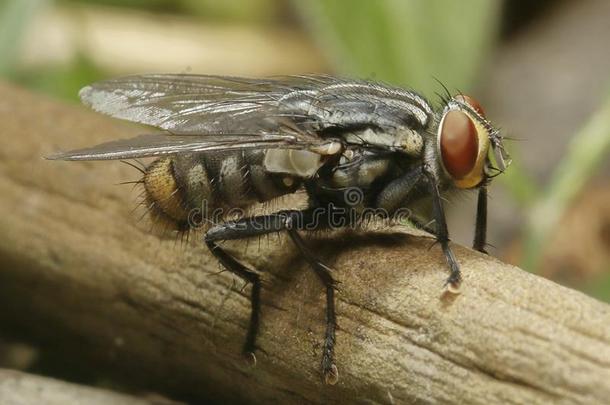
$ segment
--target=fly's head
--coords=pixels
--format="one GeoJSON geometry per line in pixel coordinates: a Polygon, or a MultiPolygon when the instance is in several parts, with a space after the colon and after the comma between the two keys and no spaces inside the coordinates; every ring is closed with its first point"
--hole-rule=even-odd
{"type": "Polygon", "coordinates": [[[490,179],[503,172],[510,163],[510,159],[503,146],[502,139],[498,129],[494,128],[488,120],[482,107],[474,98],[463,95],[458,95],[447,101],[441,116],[437,131],[437,155],[440,161],[440,166],[456,187],[466,189],[478,187],[487,183],[490,179]],[[495,166],[492,161],[492,153],[495,166]]]}

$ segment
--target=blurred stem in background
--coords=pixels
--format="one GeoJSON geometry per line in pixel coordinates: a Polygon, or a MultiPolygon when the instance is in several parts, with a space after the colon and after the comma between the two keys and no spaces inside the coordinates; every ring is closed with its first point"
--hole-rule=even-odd
{"type": "Polygon", "coordinates": [[[583,188],[587,182],[598,170],[610,151],[610,91],[601,106],[594,114],[581,130],[571,139],[565,156],[555,170],[550,182],[546,188],[537,193],[537,198],[529,208],[528,219],[523,240],[523,252],[522,267],[529,270],[534,271],[539,268],[541,257],[545,252],[546,244],[566,210],[583,188]]]}

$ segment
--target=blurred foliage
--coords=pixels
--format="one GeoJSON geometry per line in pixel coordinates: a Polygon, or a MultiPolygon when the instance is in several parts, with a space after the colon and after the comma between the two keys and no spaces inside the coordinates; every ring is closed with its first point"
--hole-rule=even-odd
{"type": "Polygon", "coordinates": [[[48,0],[9,0],[0,3],[0,74],[19,84],[50,94],[67,99],[74,99],[79,89],[88,83],[103,78],[102,72],[82,56],[77,57],[71,65],[50,67],[41,72],[40,68],[22,68],[16,65],[17,56],[20,49],[23,34],[38,10],[50,4],[48,0]]]}
{"type": "Polygon", "coordinates": [[[572,139],[568,146],[566,154],[555,170],[549,184],[539,192],[536,200],[529,209],[529,216],[524,239],[524,251],[522,267],[526,269],[537,269],[540,260],[545,251],[546,243],[571,203],[589,180],[606,160],[610,151],[610,91],[605,100],[581,130],[572,139]]]}
{"type": "MultiPolygon", "coordinates": [[[[279,0],[226,0],[219,1],[215,0],[76,0],[78,2],[89,4],[98,4],[108,6],[124,7],[134,9],[141,9],[156,12],[184,14],[193,15],[216,21],[251,22],[268,22],[277,16],[280,4],[279,0]]],[[[64,2],[74,3],[75,0],[64,2]]]]}
{"type": "Polygon", "coordinates": [[[251,0],[247,1],[239,0],[181,0],[180,2],[184,10],[206,18],[235,21],[254,22],[269,22],[278,17],[280,12],[280,3],[276,0],[251,0]]]}
{"type": "Polygon", "coordinates": [[[499,16],[500,2],[485,0],[465,0],[461,1],[445,0],[430,1],[416,0],[322,0],[300,1],[296,0],[292,3],[301,11],[312,34],[338,72],[347,75],[373,78],[404,86],[411,86],[429,96],[442,89],[435,77],[450,89],[469,90],[487,55],[496,34],[499,16]]]}
{"type": "Polygon", "coordinates": [[[76,3],[91,4],[97,4],[106,6],[121,7],[132,9],[138,9],[156,12],[178,12],[180,9],[180,1],[164,0],[61,0],[61,4],[72,4],[76,3]]]}
{"type": "Polygon", "coordinates": [[[10,75],[15,69],[15,63],[16,57],[20,49],[21,40],[28,23],[36,11],[47,2],[44,0],[4,0],[0,2],[0,75],[10,75]]]}
{"type": "Polygon", "coordinates": [[[80,54],[70,65],[51,67],[47,68],[42,75],[38,69],[27,69],[12,73],[10,78],[14,81],[25,86],[37,89],[39,91],[68,100],[76,101],[79,90],[87,84],[106,78],[105,74],[90,61],[80,54]]]}

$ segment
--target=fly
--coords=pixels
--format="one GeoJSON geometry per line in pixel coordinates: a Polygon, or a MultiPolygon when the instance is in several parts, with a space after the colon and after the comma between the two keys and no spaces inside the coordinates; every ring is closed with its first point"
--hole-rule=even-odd
{"type": "Polygon", "coordinates": [[[336,320],[334,303],[335,285],[331,269],[321,262],[307,246],[301,235],[305,230],[331,228],[339,216],[341,226],[356,225],[371,209],[378,218],[393,219],[402,210],[424,200],[432,207],[433,227],[414,215],[410,220],[435,235],[448,263],[449,276],[445,284],[450,292],[457,292],[461,281],[459,265],[451,249],[441,196],[455,189],[479,190],[473,249],[483,252],[486,244],[487,184],[510,163],[498,130],[492,126],[478,102],[470,96],[445,94],[440,107],[435,110],[428,101],[417,93],[372,82],[313,75],[263,79],[197,75],[152,74],[126,77],[96,83],[81,89],[80,98],[96,111],[118,118],[159,128],[166,132],[113,141],[91,147],[52,155],[48,159],[69,160],[105,160],[157,157],[145,170],[143,181],[147,200],[158,215],[182,230],[189,230],[192,214],[204,204],[208,209],[198,211],[204,220],[211,220],[210,209],[244,208],[301,190],[307,193],[310,204],[303,210],[289,210],[216,222],[205,231],[204,242],[220,263],[234,274],[251,284],[251,313],[243,353],[253,362],[259,323],[261,282],[259,276],[218,245],[221,241],[242,239],[282,231],[286,232],[322,283],[326,293],[326,326],[321,365],[324,381],[329,384],[337,383],[338,373],[334,358],[336,320]]]}

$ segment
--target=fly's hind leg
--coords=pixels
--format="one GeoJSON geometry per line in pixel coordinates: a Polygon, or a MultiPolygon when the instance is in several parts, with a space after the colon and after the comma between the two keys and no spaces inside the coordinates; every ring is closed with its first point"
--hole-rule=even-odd
{"type": "Polygon", "coordinates": [[[243,354],[252,364],[256,364],[256,358],[254,353],[256,348],[256,339],[259,327],[260,311],[260,298],[261,284],[260,277],[254,272],[248,269],[224,250],[212,239],[208,239],[207,233],[205,239],[206,244],[211,252],[225,268],[241,278],[245,281],[252,284],[250,302],[251,300],[251,311],[249,323],[245,341],[243,347],[243,354]]]}
{"type": "MultiPolygon", "coordinates": [[[[215,245],[213,241],[239,239],[281,231],[287,231],[291,239],[324,285],[326,294],[326,327],[321,366],[325,382],[333,385],[338,379],[338,372],[334,360],[334,350],[336,325],[335,304],[334,300],[335,284],[329,268],[318,260],[305,245],[297,230],[302,229],[313,229],[314,227],[325,226],[324,219],[329,216],[318,216],[315,210],[309,209],[303,211],[291,210],[228,222],[209,229],[205,238],[207,243],[225,267],[244,278],[248,280],[252,273],[215,245]]],[[[255,297],[253,288],[253,314],[248,336],[252,343],[253,349],[258,323],[259,297],[255,297]]],[[[254,273],[256,282],[259,283],[258,276],[254,273]]],[[[245,346],[249,346],[248,339],[245,346]]]]}
{"type": "Polygon", "coordinates": [[[252,285],[251,296],[251,314],[245,342],[243,348],[243,352],[245,356],[255,362],[256,358],[254,354],[259,326],[260,314],[260,303],[261,281],[259,275],[247,268],[218,245],[219,241],[242,239],[267,234],[285,229],[285,215],[295,215],[300,211],[286,211],[281,213],[269,215],[246,218],[236,221],[231,221],[209,228],[204,237],[205,242],[211,252],[225,268],[252,285]]]}

